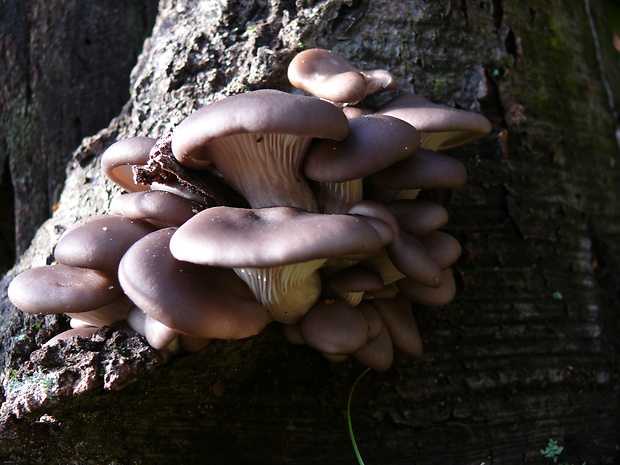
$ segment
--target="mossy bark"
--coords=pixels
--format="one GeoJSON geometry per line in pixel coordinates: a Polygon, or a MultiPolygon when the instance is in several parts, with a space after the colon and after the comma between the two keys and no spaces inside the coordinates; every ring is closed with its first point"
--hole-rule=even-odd
{"type": "MultiPolygon", "coordinates": [[[[618,131],[620,65],[599,3],[588,0],[547,0],[319,1],[206,2],[161,0],[154,29],[132,74],[130,100],[106,129],[83,141],[70,164],[60,205],[2,285],[21,269],[47,263],[57,236],[77,218],[105,211],[111,197],[119,193],[100,176],[97,155],[116,139],[135,135],[162,136],[196,107],[232,93],[264,87],[287,89],[285,64],[299,49],[316,46],[340,52],[361,68],[387,68],[400,78],[400,91],[414,91],[440,103],[482,112],[494,123],[490,137],[450,153],[468,165],[469,184],[459,192],[427,194],[446,205],[451,215],[449,230],[462,242],[464,253],[456,268],[460,290],[454,303],[442,309],[416,308],[415,313],[425,344],[425,358],[416,364],[399,359],[388,373],[365,375],[353,396],[352,423],[365,463],[408,464],[550,463],[540,452],[552,438],[564,447],[560,460],[567,463],[608,463],[618,457],[618,298],[620,263],[620,153],[618,131]]],[[[349,389],[363,368],[354,362],[331,364],[307,348],[287,345],[277,325],[248,340],[216,344],[196,354],[159,366],[118,391],[104,390],[104,381],[79,396],[56,396],[52,381],[44,402],[30,404],[30,410],[10,409],[9,401],[31,374],[57,373],[63,369],[50,354],[36,356],[47,361],[42,368],[20,367],[34,349],[66,323],[58,318],[23,317],[4,300],[0,317],[5,396],[0,458],[10,464],[55,463],[354,463],[344,416],[349,389]]],[[[118,347],[99,348],[99,357],[125,367],[127,353],[145,353],[138,343],[119,343],[118,347]]],[[[366,103],[370,108],[390,95],[366,103]]]]}

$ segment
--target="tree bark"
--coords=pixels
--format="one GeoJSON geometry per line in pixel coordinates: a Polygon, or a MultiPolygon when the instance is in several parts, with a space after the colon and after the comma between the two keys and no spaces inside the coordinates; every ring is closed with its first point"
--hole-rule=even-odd
{"type": "MultiPolygon", "coordinates": [[[[361,455],[368,464],[551,464],[541,452],[552,438],[563,447],[560,463],[611,463],[618,455],[618,298],[620,263],[619,97],[620,71],[601,3],[588,0],[362,1],[345,0],[228,2],[187,0],[162,0],[151,37],[147,40],[131,76],[129,101],[105,129],[83,141],[69,164],[64,189],[54,215],[38,231],[31,246],[2,281],[2,289],[19,270],[48,263],[58,235],[78,218],[105,211],[116,190],[100,174],[98,155],[115,140],[138,135],[161,137],[196,108],[235,92],[267,87],[287,90],[286,65],[303,48],[320,47],[336,51],[363,69],[386,68],[399,77],[399,92],[414,91],[439,103],[484,113],[494,124],[492,136],[450,153],[467,165],[470,180],[462,191],[428,193],[450,209],[449,231],[459,239],[465,251],[456,268],[459,288],[455,302],[443,308],[414,308],[425,346],[425,357],[416,364],[399,359],[387,373],[371,373],[362,378],[353,395],[352,422],[361,455]]],[[[345,417],[347,396],[362,367],[354,362],[332,364],[308,348],[288,345],[275,323],[255,338],[234,342],[220,342],[200,352],[165,364],[138,338],[123,337],[119,331],[102,330],[95,341],[70,343],[58,351],[34,350],[67,323],[61,318],[23,316],[4,299],[0,316],[0,364],[4,374],[0,460],[9,464],[102,463],[354,463],[345,417]],[[92,362],[72,371],[67,360],[86,354],[92,362]]],[[[367,101],[369,109],[395,94],[367,101]]],[[[66,160],[67,145],[56,158],[66,160]]],[[[26,211],[17,207],[18,224],[26,211]]]]}

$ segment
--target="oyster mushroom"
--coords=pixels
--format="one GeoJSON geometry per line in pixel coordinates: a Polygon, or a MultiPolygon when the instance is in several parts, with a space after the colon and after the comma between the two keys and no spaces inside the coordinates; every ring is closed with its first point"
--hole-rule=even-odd
{"type": "Polygon", "coordinates": [[[457,147],[486,136],[491,133],[491,123],[484,117],[476,113],[452,108],[434,103],[421,96],[409,93],[397,97],[377,110],[377,114],[389,115],[403,120],[415,127],[420,132],[421,140],[421,147],[427,149],[435,151],[442,151],[457,147]]]}
{"type": "Polygon", "coordinates": [[[390,237],[383,238],[369,222],[351,215],[327,215],[312,213],[292,207],[275,207],[249,210],[229,207],[214,207],[199,213],[179,228],[171,239],[170,250],[177,259],[199,264],[231,268],[251,287],[256,297],[270,312],[274,320],[285,323],[297,322],[317,300],[321,290],[320,276],[316,270],[330,258],[351,258],[356,259],[369,256],[379,251],[390,237]]]}
{"type": "Polygon", "coordinates": [[[344,139],[348,132],[348,121],[342,112],[333,106],[316,98],[294,95],[275,90],[259,90],[225,98],[200,109],[181,122],[173,132],[172,141],[173,154],[181,164],[197,169],[216,168],[231,186],[245,198],[253,208],[276,206],[291,206],[310,211],[316,211],[316,201],[301,171],[303,158],[312,138],[344,139]]]}
{"type": "Polygon", "coordinates": [[[322,49],[310,49],[297,54],[290,63],[287,72],[288,78],[292,85],[308,92],[318,97],[329,101],[339,106],[357,103],[368,95],[394,89],[397,87],[397,80],[395,76],[387,71],[381,70],[362,71],[354,67],[343,57],[337,53],[322,49]]]}
{"type": "Polygon", "coordinates": [[[148,186],[135,183],[133,179],[133,166],[137,166],[144,165],[148,162],[150,151],[156,143],[156,139],[145,137],[135,137],[118,141],[111,145],[103,154],[101,160],[102,168],[106,177],[123,189],[129,192],[148,190],[148,186]]]}
{"type": "Polygon", "coordinates": [[[130,299],[144,312],[173,330],[193,337],[209,339],[236,339],[248,337],[259,333],[269,322],[267,311],[255,300],[249,288],[229,269],[198,265],[177,260],[170,253],[169,242],[176,229],[168,228],[153,232],[134,244],[124,255],[119,267],[119,278],[122,288],[130,299]]]}
{"type": "Polygon", "coordinates": [[[319,210],[325,213],[346,213],[351,206],[362,200],[363,178],[408,158],[419,146],[419,135],[411,125],[396,118],[376,115],[368,115],[349,119],[349,135],[342,141],[323,139],[314,140],[310,146],[304,161],[304,173],[309,179],[316,181],[312,185],[317,195],[319,210]]]}

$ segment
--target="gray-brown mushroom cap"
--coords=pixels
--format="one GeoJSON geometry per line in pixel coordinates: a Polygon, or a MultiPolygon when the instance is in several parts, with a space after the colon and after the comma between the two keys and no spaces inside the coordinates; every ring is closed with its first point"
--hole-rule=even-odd
{"type": "Polygon", "coordinates": [[[151,148],[155,145],[156,140],[148,137],[135,137],[118,141],[110,146],[103,154],[101,160],[102,168],[106,177],[122,188],[129,192],[148,190],[148,186],[134,183],[133,179],[133,174],[132,167],[135,166],[145,165],[148,161],[151,148]]]}
{"type": "Polygon", "coordinates": [[[420,144],[419,133],[411,125],[399,119],[380,115],[368,115],[349,119],[349,133],[345,140],[339,141],[322,139],[313,141],[306,154],[304,162],[304,173],[309,179],[327,182],[342,182],[362,178],[381,170],[406,159],[417,150],[420,144]]]}
{"type": "Polygon", "coordinates": [[[179,226],[197,213],[206,207],[203,205],[171,192],[163,190],[151,190],[124,194],[114,198],[110,205],[111,212],[129,218],[136,220],[148,220],[161,227],[179,226]]]}
{"type": "Polygon", "coordinates": [[[396,98],[379,109],[376,113],[388,115],[404,120],[413,126],[421,133],[422,147],[432,150],[447,150],[486,136],[491,132],[491,123],[483,116],[476,113],[452,108],[434,103],[421,96],[413,94],[405,94],[396,98]]]}
{"type": "Polygon", "coordinates": [[[226,98],[206,106],[186,118],[175,130],[172,137],[172,152],[181,164],[197,169],[216,168],[231,187],[247,200],[251,207],[256,208],[282,205],[299,207],[311,211],[317,211],[316,201],[301,171],[304,155],[312,138],[344,139],[348,132],[348,120],[342,112],[330,104],[315,98],[296,95],[274,90],[259,90],[226,98]]]}
{"type": "Polygon", "coordinates": [[[385,70],[378,70],[362,71],[354,67],[343,57],[337,53],[322,49],[308,49],[295,56],[289,65],[287,73],[289,81],[294,86],[304,90],[320,98],[338,105],[355,104],[368,95],[395,89],[398,84],[396,77],[391,73],[385,70]]]}
{"type": "Polygon", "coordinates": [[[398,189],[457,189],[462,187],[467,179],[467,172],[465,166],[459,161],[449,156],[431,150],[421,149],[411,154],[408,158],[367,176],[366,180],[375,185],[393,190],[398,189]]]}
{"type": "Polygon", "coordinates": [[[116,272],[119,263],[126,250],[138,240],[149,233],[155,231],[155,227],[149,223],[116,215],[97,215],[79,221],[69,228],[61,237],[54,250],[54,257],[60,263],[73,266],[96,269],[103,271],[116,272]]]}
{"type": "Polygon", "coordinates": [[[374,254],[380,250],[385,242],[374,228],[362,218],[350,215],[321,215],[290,207],[273,207],[252,210],[228,207],[213,207],[199,213],[180,227],[171,239],[170,250],[177,259],[207,265],[230,267],[270,267],[303,262],[320,258],[342,257],[374,254]]]}
{"type": "Polygon", "coordinates": [[[305,315],[300,324],[301,336],[307,345],[325,354],[340,355],[352,354],[361,348],[368,341],[368,326],[365,317],[356,309],[343,301],[337,299],[318,303],[305,315]]]}
{"type": "Polygon", "coordinates": [[[188,163],[197,167],[193,162],[197,161],[199,166],[206,166],[210,160],[208,144],[215,139],[243,133],[256,134],[284,134],[340,140],[344,139],[348,132],[348,121],[341,111],[330,104],[315,98],[290,94],[278,90],[265,89],[228,97],[210,104],[196,111],[180,123],[173,132],[172,149],[175,157],[183,164],[188,163]]]}
{"type": "Polygon", "coordinates": [[[26,313],[44,314],[69,312],[74,313],[89,311],[106,305],[121,296],[122,291],[114,274],[88,269],[59,264],[30,269],[23,272],[13,279],[8,288],[8,297],[15,306],[26,313]]]}
{"type": "Polygon", "coordinates": [[[248,287],[230,269],[202,266],[176,260],[170,253],[168,246],[170,238],[174,232],[174,227],[157,231],[146,236],[131,247],[123,257],[119,269],[119,279],[123,289],[130,299],[143,311],[170,328],[188,335],[201,338],[234,339],[248,337],[259,333],[269,321],[269,317],[265,309],[257,303],[248,287]]]}

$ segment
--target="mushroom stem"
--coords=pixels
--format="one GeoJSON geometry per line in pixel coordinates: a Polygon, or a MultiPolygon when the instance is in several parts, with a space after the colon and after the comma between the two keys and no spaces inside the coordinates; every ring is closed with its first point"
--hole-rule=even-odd
{"type": "Polygon", "coordinates": [[[210,149],[220,152],[216,164],[217,168],[231,186],[245,198],[253,208],[277,206],[291,206],[314,212],[317,211],[316,202],[310,188],[301,171],[301,163],[312,138],[281,134],[262,134],[248,133],[214,139],[210,144],[210,149]],[[281,155],[277,160],[273,159],[276,153],[281,155]],[[251,174],[247,172],[248,165],[252,167],[251,174]]]}
{"type": "Polygon", "coordinates": [[[320,295],[321,287],[320,277],[317,270],[327,259],[317,259],[301,263],[265,268],[233,268],[237,275],[249,286],[256,298],[269,312],[274,321],[285,323],[293,323],[299,321],[303,316],[315,303],[320,295]]]}

